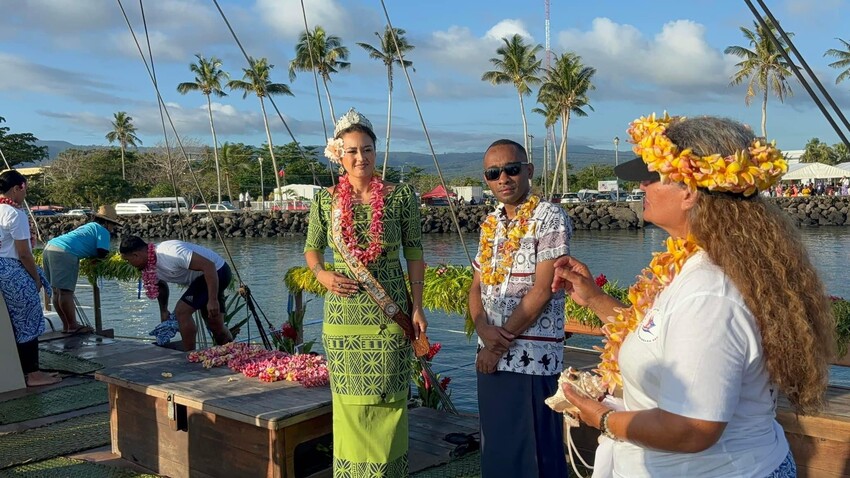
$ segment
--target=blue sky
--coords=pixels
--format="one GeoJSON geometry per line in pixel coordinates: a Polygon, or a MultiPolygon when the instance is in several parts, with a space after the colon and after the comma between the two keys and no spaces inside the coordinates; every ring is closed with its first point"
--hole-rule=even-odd
{"type": "MultiPolygon", "coordinates": [[[[595,111],[570,123],[570,143],[613,150],[612,138],[621,137],[620,151],[626,151],[626,127],[632,119],[655,111],[686,115],[715,114],[739,119],[760,130],[760,101],[744,105],[745,86],[727,86],[737,60],[722,53],[728,45],[744,45],[739,26],[752,27],[753,19],[743,0],[708,0],[643,2],[604,0],[589,2],[551,0],[551,43],[553,52],[575,51],[597,70],[591,103],[595,111]]],[[[63,140],[78,144],[103,144],[114,112],[125,111],[134,118],[145,147],[163,142],[154,91],[116,2],[101,0],[0,0],[0,112],[14,132],[30,131],[42,140],[63,140]]],[[[385,0],[393,26],[406,29],[415,49],[409,56],[417,71],[409,73],[437,152],[480,151],[500,136],[523,141],[518,99],[512,86],[493,86],[480,80],[502,37],[517,33],[544,44],[544,3],[512,0],[411,2],[406,0],[385,0]]],[[[211,144],[205,99],[200,93],[178,94],[175,85],[194,78],[187,67],[197,53],[221,58],[232,77],[240,78],[245,61],[210,0],[157,0],[144,3],[160,87],[182,138],[194,143],[211,144]]],[[[375,43],[385,21],[379,0],[305,0],[308,22],[341,37],[350,50],[351,70],[334,76],[330,88],[338,115],[353,105],[370,117],[380,138],[386,126],[386,81],[384,65],[369,59],[356,42],[375,43]]],[[[850,82],[834,85],[838,71],[827,67],[823,51],[841,46],[835,37],[850,39],[850,2],[843,0],[774,0],[767,2],[786,30],[794,32],[796,45],[840,105],[850,113],[850,82]]],[[[275,66],[272,80],[288,83],[287,68],[303,23],[299,0],[219,0],[222,7],[249,55],[268,58],[275,66]]],[[[783,105],[773,96],[768,103],[768,135],[783,149],[801,149],[811,136],[835,144],[837,138],[800,85],[792,79],[793,95],[783,105]]],[[[261,144],[265,139],[257,98],[236,93],[213,101],[218,140],[261,144]]],[[[275,98],[298,140],[306,144],[324,143],[312,75],[301,72],[291,86],[296,96],[275,98]]],[[[425,152],[428,148],[407,85],[400,71],[396,76],[392,149],[425,152]]],[[[531,133],[540,140],[544,133],[540,116],[531,113],[536,93],[526,99],[531,133]]],[[[122,0],[135,30],[144,41],[138,1],[122,0]]],[[[290,141],[279,119],[270,118],[276,145],[290,141]]]]}

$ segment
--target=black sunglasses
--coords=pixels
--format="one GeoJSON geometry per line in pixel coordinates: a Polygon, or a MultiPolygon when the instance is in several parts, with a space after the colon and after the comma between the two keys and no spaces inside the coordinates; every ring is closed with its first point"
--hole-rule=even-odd
{"type": "Polygon", "coordinates": [[[492,167],[484,170],[484,176],[486,180],[491,181],[497,180],[501,175],[503,171],[509,176],[516,176],[520,174],[523,166],[527,165],[529,163],[521,162],[510,162],[501,167],[492,167]]]}

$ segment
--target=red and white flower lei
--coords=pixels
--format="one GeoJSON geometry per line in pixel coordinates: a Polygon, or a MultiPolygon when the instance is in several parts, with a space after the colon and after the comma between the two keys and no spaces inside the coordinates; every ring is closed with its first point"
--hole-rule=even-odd
{"type": "Polygon", "coordinates": [[[142,273],[142,278],[147,297],[150,299],[156,299],[159,294],[158,279],[156,269],[157,258],[156,255],[156,246],[152,243],[148,243],[147,259],[147,263],[145,268],[142,273]]]}
{"type": "Polygon", "coordinates": [[[338,201],[337,207],[340,207],[343,239],[348,248],[359,261],[366,265],[380,257],[383,249],[382,245],[384,205],[383,183],[379,177],[373,176],[370,181],[369,188],[371,192],[370,205],[372,212],[371,224],[369,229],[370,237],[368,246],[364,249],[359,246],[354,225],[354,215],[352,199],[353,189],[347,175],[339,177],[339,182],[336,189],[338,201]]]}

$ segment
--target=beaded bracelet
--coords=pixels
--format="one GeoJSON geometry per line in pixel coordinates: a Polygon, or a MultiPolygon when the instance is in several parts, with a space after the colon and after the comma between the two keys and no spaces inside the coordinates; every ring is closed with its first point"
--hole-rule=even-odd
{"type": "Polygon", "coordinates": [[[315,276],[324,269],[323,264],[319,262],[318,262],[312,267],[311,271],[314,275],[315,276]]]}
{"type": "Polygon", "coordinates": [[[412,285],[419,284],[424,285],[424,280],[415,280],[410,282],[411,287],[412,285]]]}
{"type": "Polygon", "coordinates": [[[600,418],[600,430],[603,435],[615,441],[622,441],[613,434],[610,430],[608,424],[609,416],[616,411],[610,408],[602,414],[600,418]]]}

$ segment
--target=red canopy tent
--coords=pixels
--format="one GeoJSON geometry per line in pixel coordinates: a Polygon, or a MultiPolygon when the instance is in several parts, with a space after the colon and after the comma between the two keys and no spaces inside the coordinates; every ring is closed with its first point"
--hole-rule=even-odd
{"type": "Polygon", "coordinates": [[[438,185],[428,193],[421,195],[421,199],[441,198],[452,197],[456,197],[456,193],[447,193],[446,189],[442,185],[438,185]]]}

